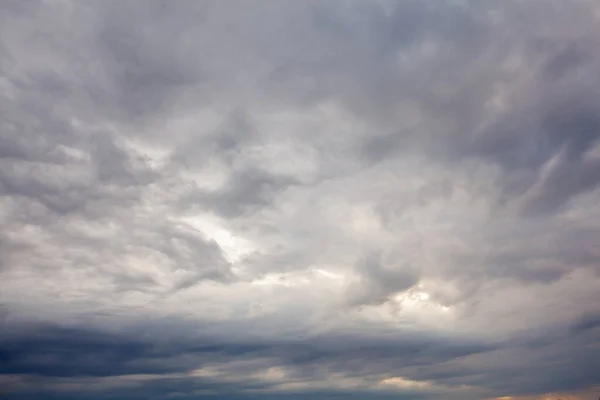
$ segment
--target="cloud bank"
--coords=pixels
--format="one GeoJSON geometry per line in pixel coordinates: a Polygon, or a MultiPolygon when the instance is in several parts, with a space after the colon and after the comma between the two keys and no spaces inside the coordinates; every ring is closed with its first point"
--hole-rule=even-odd
{"type": "Polygon", "coordinates": [[[600,358],[600,9],[594,1],[400,1],[126,1],[4,1],[0,5],[0,391],[6,399],[438,399],[547,398],[595,399],[598,395],[600,358]]]}

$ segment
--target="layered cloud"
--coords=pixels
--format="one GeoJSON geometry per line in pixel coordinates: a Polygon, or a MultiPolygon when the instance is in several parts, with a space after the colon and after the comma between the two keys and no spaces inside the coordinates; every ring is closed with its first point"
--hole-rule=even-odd
{"type": "Polygon", "coordinates": [[[280,399],[432,399],[543,398],[549,396],[584,399],[597,397],[600,348],[600,9],[594,1],[406,2],[369,1],[241,2],[205,1],[7,1],[0,3],[0,227],[0,386],[7,399],[169,398],[280,399]]]}

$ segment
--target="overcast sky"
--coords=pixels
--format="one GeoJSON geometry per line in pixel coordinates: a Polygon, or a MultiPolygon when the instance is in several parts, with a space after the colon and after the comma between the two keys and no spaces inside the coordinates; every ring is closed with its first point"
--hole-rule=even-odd
{"type": "Polygon", "coordinates": [[[595,0],[461,1],[291,0],[165,1],[143,0],[0,0],[0,397],[11,400],[131,400],[202,399],[227,400],[541,399],[586,400],[600,397],[600,6],[595,0]]]}

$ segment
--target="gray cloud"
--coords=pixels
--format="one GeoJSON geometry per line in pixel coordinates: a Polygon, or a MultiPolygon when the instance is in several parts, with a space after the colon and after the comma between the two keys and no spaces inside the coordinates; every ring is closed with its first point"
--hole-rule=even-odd
{"type": "Polygon", "coordinates": [[[417,269],[402,262],[401,256],[390,254],[385,256],[375,253],[371,253],[360,260],[357,266],[359,281],[357,285],[350,294],[350,302],[358,304],[371,303],[371,302],[380,303],[384,301],[392,294],[405,291],[418,283],[420,277],[417,269]]]}
{"type": "MultiPolygon", "coordinates": [[[[59,383],[69,377],[73,384],[94,378],[100,387],[86,389],[83,385],[70,395],[81,396],[111,392],[111,378],[118,387],[118,379],[132,379],[131,385],[144,393],[163,381],[171,392],[179,388],[211,389],[214,395],[240,394],[251,388],[264,391],[266,396],[287,391],[279,385],[307,382],[322,382],[325,376],[329,380],[356,379],[363,381],[356,388],[361,392],[369,385],[400,373],[408,379],[435,382],[443,387],[482,386],[488,389],[487,396],[501,396],[507,394],[507,387],[498,379],[514,382],[514,389],[523,394],[579,388],[594,382],[597,354],[584,349],[581,345],[597,343],[597,318],[589,315],[570,326],[556,326],[553,331],[541,331],[527,337],[491,343],[409,334],[391,339],[382,338],[378,341],[367,341],[363,338],[343,336],[314,337],[303,340],[241,341],[223,337],[198,336],[190,326],[180,321],[178,334],[173,332],[151,337],[139,334],[143,326],[117,334],[86,329],[33,326],[34,330],[20,331],[17,336],[8,332],[3,335],[2,371],[16,377],[28,377],[54,391],[61,387],[59,383]],[[286,372],[278,378],[255,381],[256,374],[284,367],[286,372]],[[212,374],[203,376],[201,371],[212,369],[212,374]],[[49,386],[53,378],[58,380],[56,387],[49,386]],[[547,365],[542,373],[538,365],[547,365]],[[154,375],[148,381],[142,377],[154,375]]],[[[429,397],[436,395],[437,389],[431,386],[424,391],[409,387],[406,395],[429,397]]],[[[385,389],[381,388],[374,396],[386,398],[385,389]]],[[[331,392],[344,396],[350,395],[339,388],[331,392]]],[[[28,391],[27,386],[19,385],[16,393],[28,391]]],[[[134,391],[127,395],[140,395],[134,391]]]]}
{"type": "Polygon", "coordinates": [[[412,1],[285,2],[259,0],[234,5],[217,1],[143,2],[4,1],[0,6],[0,300],[4,328],[0,336],[0,383],[9,399],[52,398],[364,398],[441,398],[472,399],[582,392],[596,387],[600,269],[599,236],[600,134],[598,32],[598,7],[591,1],[472,2],[456,1],[434,4],[412,1]]]}

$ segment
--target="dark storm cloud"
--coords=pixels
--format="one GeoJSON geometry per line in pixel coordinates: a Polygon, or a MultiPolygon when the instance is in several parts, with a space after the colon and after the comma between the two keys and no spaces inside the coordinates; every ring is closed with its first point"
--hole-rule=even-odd
{"type": "Polygon", "coordinates": [[[200,339],[195,343],[180,343],[164,342],[156,338],[152,340],[138,336],[97,332],[87,329],[78,329],[47,326],[39,326],[34,330],[16,337],[3,338],[2,351],[3,369],[2,373],[25,374],[54,377],[95,376],[115,376],[131,374],[159,374],[188,371],[202,366],[203,362],[228,355],[239,356],[256,350],[258,348],[235,343],[228,346],[205,339],[200,339]],[[190,359],[190,355],[196,356],[190,359]]]}
{"type": "Polygon", "coordinates": [[[161,337],[144,335],[143,328],[138,328],[122,333],[113,333],[81,328],[71,328],[43,325],[30,327],[26,330],[9,331],[2,336],[2,374],[28,374],[50,377],[116,376],[132,374],[160,374],[191,371],[211,362],[221,362],[234,359],[262,360],[260,364],[250,365],[250,370],[236,370],[247,373],[258,366],[289,365],[300,368],[302,373],[317,379],[319,374],[339,371],[354,373],[385,374],[390,365],[402,359],[403,365],[420,365],[487,351],[496,348],[492,344],[463,342],[445,338],[407,336],[398,340],[365,341],[361,338],[343,337],[318,337],[306,340],[276,340],[233,341],[225,337],[218,337],[190,335],[189,328],[181,322],[175,321],[175,326],[183,330],[185,337],[179,337],[177,332],[166,333],[161,337]],[[385,364],[379,365],[363,364],[364,360],[379,359],[385,364]]]}
{"type": "Polygon", "coordinates": [[[77,393],[53,392],[49,390],[42,391],[31,388],[24,390],[19,393],[12,393],[8,394],[7,400],[20,400],[33,398],[71,400],[88,399],[123,398],[136,400],[160,398],[173,398],[190,399],[205,398],[219,400],[240,400],[244,399],[255,400],[297,400],[307,399],[322,400],[362,399],[366,397],[381,400],[405,400],[425,399],[431,397],[418,393],[410,393],[404,394],[380,392],[374,395],[372,391],[320,390],[310,390],[301,392],[271,393],[264,393],[256,394],[251,391],[262,391],[264,387],[258,384],[250,384],[244,386],[245,392],[240,391],[218,383],[186,379],[177,379],[162,380],[158,379],[150,383],[145,383],[133,389],[125,388],[104,391],[98,395],[84,391],[77,393]]]}
{"type": "Polygon", "coordinates": [[[435,364],[430,364],[419,370],[419,378],[430,379],[451,384],[482,385],[491,389],[494,396],[507,396],[510,392],[506,387],[506,382],[513,382],[514,388],[510,391],[515,391],[522,395],[572,390],[593,385],[597,379],[594,375],[598,367],[598,325],[590,322],[594,317],[586,317],[571,326],[553,326],[522,339],[511,339],[497,348],[483,354],[468,355],[462,358],[435,364]]]}
{"type": "MultiPolygon", "coordinates": [[[[160,399],[176,392],[185,398],[196,395],[209,396],[238,396],[242,398],[253,398],[252,390],[268,390],[262,396],[269,398],[291,398],[302,395],[312,398],[351,398],[369,393],[339,389],[326,389],[321,392],[308,389],[298,393],[293,392],[276,394],[279,390],[274,382],[257,382],[248,376],[258,370],[281,365],[293,368],[292,376],[286,378],[289,382],[319,381],[328,376],[342,373],[358,377],[365,375],[374,379],[388,375],[398,359],[405,359],[405,365],[422,365],[430,362],[472,354],[489,349],[489,345],[443,342],[438,339],[410,338],[404,342],[389,341],[368,343],[361,339],[325,338],[299,342],[287,341],[244,343],[204,338],[186,339],[176,341],[144,338],[137,335],[109,334],[86,329],[60,328],[49,326],[37,326],[34,330],[2,339],[1,365],[2,373],[17,377],[27,377],[8,396],[44,396],[59,392],[68,398],[103,396],[122,396],[133,399],[148,394],[160,399]],[[123,375],[158,374],[153,380],[134,383],[133,388],[121,387],[114,389],[109,386],[84,389],[86,379],[96,377],[113,377],[119,380],[123,375]],[[226,362],[230,360],[251,362],[247,366],[233,367],[225,366],[224,374],[217,377],[176,377],[168,374],[186,373],[212,363],[226,362]],[[83,382],[83,387],[69,389],[68,383],[83,382]],[[42,392],[34,387],[45,388],[42,392]]],[[[399,396],[381,391],[370,395],[383,399],[399,396]]],[[[409,398],[428,397],[427,393],[406,391],[409,398]]]]}
{"type": "MultiPolygon", "coordinates": [[[[254,382],[248,375],[259,370],[282,365],[292,368],[292,374],[285,381],[319,381],[329,376],[365,377],[374,381],[399,374],[418,381],[433,380],[441,384],[488,387],[490,395],[498,396],[507,395],[506,382],[511,382],[512,390],[522,394],[575,389],[593,384],[598,366],[598,323],[586,318],[572,326],[556,327],[554,331],[537,333],[535,337],[494,343],[468,342],[446,338],[406,336],[402,338],[373,340],[345,337],[322,337],[299,341],[268,341],[244,342],[198,336],[176,339],[171,334],[161,337],[144,337],[141,331],[125,333],[105,333],[88,329],[37,326],[13,336],[3,335],[1,349],[2,373],[17,376],[30,376],[41,384],[52,382],[50,378],[70,378],[84,382],[87,377],[116,377],[130,375],[157,374],[156,379],[139,383],[135,390],[125,388],[114,393],[123,396],[138,396],[142,393],[153,393],[161,399],[161,387],[170,392],[178,388],[182,396],[193,394],[193,390],[212,390],[214,395],[239,394],[249,389],[277,389],[274,382],[254,382]],[[249,362],[246,366],[226,366],[219,377],[168,376],[168,374],[186,373],[216,363],[224,363],[231,360],[249,362]],[[236,381],[226,381],[226,377],[238,377],[236,381]]],[[[99,388],[98,395],[110,395],[114,389],[99,388]]],[[[79,395],[94,395],[94,390],[83,391],[79,395]]],[[[21,387],[19,391],[27,392],[27,387],[21,387]]],[[[417,392],[413,396],[429,396],[417,392]]],[[[78,398],[76,390],[72,395],[78,398]]]]}

